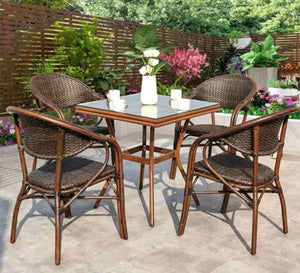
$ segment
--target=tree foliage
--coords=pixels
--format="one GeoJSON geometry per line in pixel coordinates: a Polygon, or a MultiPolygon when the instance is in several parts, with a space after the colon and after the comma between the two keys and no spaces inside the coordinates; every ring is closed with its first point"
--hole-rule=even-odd
{"type": "Polygon", "coordinates": [[[147,24],[179,30],[198,33],[205,33],[220,36],[227,36],[230,32],[235,31],[245,34],[263,34],[289,32],[300,32],[300,0],[91,0],[87,1],[83,0],[11,0],[9,1],[20,2],[60,9],[65,9],[79,11],[96,16],[135,22],[143,24],[147,24]]]}
{"type": "Polygon", "coordinates": [[[232,31],[237,31],[244,34],[261,34],[287,32],[296,32],[300,31],[300,1],[290,0],[187,0],[92,0],[88,1],[76,0],[78,5],[87,13],[89,14],[145,24],[150,24],[158,26],[198,33],[206,33],[221,36],[226,36],[232,31]]]}

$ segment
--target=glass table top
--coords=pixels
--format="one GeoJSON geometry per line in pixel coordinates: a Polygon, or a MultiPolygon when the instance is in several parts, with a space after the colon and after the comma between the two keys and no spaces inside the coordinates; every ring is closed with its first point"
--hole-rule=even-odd
{"type": "Polygon", "coordinates": [[[114,110],[109,108],[107,100],[103,100],[88,102],[79,104],[77,105],[81,107],[85,107],[93,109],[97,109],[103,111],[119,113],[141,117],[153,119],[157,120],[168,117],[197,110],[206,108],[218,105],[218,103],[204,101],[194,100],[190,99],[190,108],[184,111],[172,108],[171,103],[171,97],[158,95],[158,101],[156,105],[145,105],[141,104],[140,99],[140,94],[131,95],[123,96],[120,98],[125,100],[127,104],[127,108],[123,110],[114,110]]]}

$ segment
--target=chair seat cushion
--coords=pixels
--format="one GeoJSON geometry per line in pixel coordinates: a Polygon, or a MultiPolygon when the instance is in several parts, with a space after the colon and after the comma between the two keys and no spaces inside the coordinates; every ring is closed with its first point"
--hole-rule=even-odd
{"type": "MultiPolygon", "coordinates": [[[[103,163],[101,163],[84,158],[80,157],[74,157],[70,158],[63,159],[62,167],[61,190],[66,190],[86,184],[103,166],[103,163]]],[[[55,186],[56,168],[56,161],[47,162],[47,163],[41,167],[31,172],[28,177],[28,182],[34,186],[37,186],[46,190],[54,190],[55,186]]],[[[99,178],[104,177],[114,173],[115,169],[108,164],[100,176],[99,178]]]]}
{"type": "MultiPolygon", "coordinates": [[[[225,152],[216,155],[209,158],[208,161],[211,167],[215,170],[228,182],[233,184],[237,184],[247,186],[251,186],[253,183],[253,163],[250,159],[246,159],[242,157],[228,153],[229,152],[225,152]]],[[[269,182],[275,178],[274,171],[269,167],[259,163],[258,168],[258,185],[263,185],[269,182]]],[[[194,168],[196,172],[207,174],[215,177],[211,172],[206,165],[203,160],[202,161],[196,162],[194,168]]]]}
{"type": "MultiPolygon", "coordinates": [[[[217,133],[229,128],[230,127],[219,125],[206,124],[202,124],[200,125],[189,125],[187,129],[187,134],[198,137],[203,135],[206,134],[213,133],[217,133]]],[[[179,128],[182,129],[182,127],[179,128]]]]}
{"type": "Polygon", "coordinates": [[[85,126],[83,127],[95,133],[97,133],[105,135],[109,135],[109,131],[107,127],[103,126],[85,126]]]}

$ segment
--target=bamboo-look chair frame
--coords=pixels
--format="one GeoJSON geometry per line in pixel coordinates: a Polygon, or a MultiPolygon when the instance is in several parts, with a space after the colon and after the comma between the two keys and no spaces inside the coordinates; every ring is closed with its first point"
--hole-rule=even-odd
{"type": "MultiPolygon", "coordinates": [[[[216,102],[220,103],[221,108],[225,107],[234,111],[231,117],[229,127],[235,126],[237,122],[240,111],[244,110],[244,114],[242,120],[243,124],[247,119],[248,113],[252,98],[254,97],[257,91],[257,84],[251,79],[245,76],[235,75],[221,75],[223,76],[218,76],[205,81],[196,87],[189,96],[188,98],[193,99],[216,102]],[[242,99],[236,104],[236,99],[234,99],[234,95],[241,91],[241,88],[244,96],[238,96],[242,99]],[[243,81],[245,86],[240,86],[243,81]],[[213,85],[216,83],[217,87],[213,85]],[[230,91],[227,90],[229,87],[230,91]]],[[[181,123],[179,122],[175,126],[174,142],[173,144],[175,150],[181,133],[182,129],[181,123]]],[[[170,174],[170,179],[175,179],[177,166],[176,161],[172,159],[170,174]]],[[[215,113],[211,113],[211,117],[212,125],[216,125],[215,117],[215,113]]],[[[196,137],[188,133],[187,130],[184,140],[190,137],[196,137]]],[[[212,143],[209,147],[209,155],[211,155],[212,147],[216,143],[212,143]]],[[[180,147],[190,147],[192,144],[184,144],[180,147]]],[[[189,125],[196,125],[190,121],[189,125]]],[[[201,137],[200,131],[197,137],[201,137]]]]}
{"type": "MultiPolygon", "coordinates": [[[[78,104],[92,100],[100,100],[104,98],[95,92],[89,87],[85,84],[77,79],[74,78],[67,75],[54,73],[42,73],[36,75],[31,78],[30,83],[30,87],[32,92],[37,100],[37,105],[39,112],[45,109],[40,105],[40,101],[48,108],[56,112],[56,113],[60,119],[70,122],[72,115],[72,108],[78,104]],[[66,88],[62,86],[62,83],[74,83],[77,88],[66,88]],[[64,108],[68,109],[67,117],[64,115],[62,109],[64,108]],[[48,88],[52,85],[55,86],[54,90],[48,88]]],[[[96,125],[97,125],[102,121],[100,120],[96,125]]]]}
{"type": "Polygon", "coordinates": [[[278,194],[280,199],[282,212],[283,224],[283,233],[288,234],[288,229],[287,216],[285,200],[279,178],[279,172],[289,115],[300,110],[297,106],[289,109],[250,121],[233,127],[220,133],[205,135],[199,138],[193,143],[189,153],[189,157],[187,171],[187,177],[184,194],[183,208],[178,233],[179,236],[184,234],[190,205],[191,196],[194,194],[225,194],[222,205],[221,212],[226,213],[228,203],[230,194],[234,193],[247,203],[246,204],[253,209],[252,238],[251,254],[256,255],[257,236],[258,207],[262,199],[263,194],[269,192],[278,194]],[[207,149],[213,141],[224,143],[233,149],[231,153],[238,151],[243,154],[247,153],[253,160],[253,181],[252,185],[246,186],[228,182],[210,165],[207,155],[207,149]],[[275,148],[265,152],[261,152],[262,147],[261,142],[262,137],[267,138],[271,135],[263,136],[259,134],[264,125],[279,119],[283,119],[282,123],[279,141],[277,133],[277,144],[275,148]],[[259,156],[270,155],[277,151],[277,156],[274,171],[274,178],[262,184],[258,185],[258,160],[259,156]],[[202,177],[223,184],[223,190],[215,191],[194,191],[194,187],[199,177],[202,177]],[[240,134],[248,130],[252,135],[252,141],[253,147],[252,151],[246,151],[241,146],[233,144],[229,139],[235,136],[237,140],[240,134]],[[195,169],[195,161],[198,147],[205,142],[202,154],[204,162],[211,174],[200,172],[195,169]],[[249,193],[253,194],[252,199],[249,193]]]}
{"type": "MultiPolygon", "coordinates": [[[[121,151],[120,147],[116,141],[103,135],[97,134],[78,126],[76,126],[65,121],[53,118],[39,113],[26,110],[16,107],[11,106],[6,109],[8,113],[13,114],[15,122],[15,129],[22,170],[23,179],[22,184],[15,206],[13,216],[11,232],[11,243],[15,243],[18,213],[22,201],[26,199],[45,199],[55,214],[55,263],[60,265],[61,255],[61,214],[66,213],[66,216],[70,215],[70,205],[77,199],[84,199],[88,200],[93,199],[97,200],[96,203],[100,200],[105,199],[110,199],[117,200],[118,208],[118,214],[120,229],[120,235],[123,240],[128,238],[125,214],[123,168],[121,151]],[[67,157],[73,157],[95,143],[100,143],[105,150],[105,160],[103,165],[97,173],[83,185],[64,190],[61,189],[62,168],[63,160],[67,157]],[[34,154],[24,143],[20,132],[19,119],[20,115],[35,119],[51,125],[57,126],[57,154],[54,156],[43,155],[43,150],[38,154],[34,154]],[[54,183],[54,190],[45,189],[31,184],[28,180],[29,173],[28,172],[25,157],[25,152],[28,154],[37,158],[56,160],[56,177],[54,183]],[[68,154],[64,153],[66,131],[71,132],[90,140],[89,144],[84,147],[75,147],[73,152],[68,154]],[[82,193],[89,187],[104,181],[108,181],[116,195],[108,196],[83,196],[82,193]],[[103,176],[101,175],[107,166],[109,159],[109,150],[114,154],[114,172],[103,176]],[[116,183],[116,189],[111,182],[112,178],[116,183]],[[49,200],[54,198],[54,204],[49,200]],[[61,201],[63,201],[63,205],[60,205],[61,201]]],[[[26,138],[26,130],[25,132],[25,140],[26,138]]]]}
{"type": "MultiPolygon", "coordinates": [[[[71,122],[72,114],[72,110],[77,104],[93,100],[100,100],[105,98],[95,92],[87,85],[79,80],[64,74],[50,73],[42,73],[36,75],[31,78],[30,83],[31,90],[36,99],[37,110],[41,113],[48,109],[54,110],[59,118],[66,121],[71,122]],[[66,117],[61,109],[67,108],[67,115],[66,117]],[[41,106],[40,101],[46,106],[46,108],[41,106]]],[[[103,120],[101,117],[93,126],[83,126],[92,131],[94,130],[91,128],[97,128],[103,120]]],[[[37,158],[33,158],[33,166],[35,169],[37,162],[37,158]]],[[[114,130],[114,124],[112,119],[109,121],[114,130]]],[[[96,209],[100,204],[101,200],[94,205],[96,209]]],[[[101,145],[93,145],[93,148],[101,147],[101,145]]],[[[109,134],[108,127],[105,135],[109,134]]],[[[68,217],[71,218],[71,214],[67,213],[68,217]]],[[[112,154],[112,162],[114,159],[114,154],[112,154]]],[[[108,187],[109,183],[106,183],[106,187],[108,187]]],[[[102,191],[103,194],[106,193],[102,191]]]]}

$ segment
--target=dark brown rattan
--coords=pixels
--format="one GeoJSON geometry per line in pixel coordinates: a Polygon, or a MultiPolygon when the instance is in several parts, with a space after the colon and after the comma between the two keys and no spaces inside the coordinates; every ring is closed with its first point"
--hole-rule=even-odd
{"type": "MultiPolygon", "coordinates": [[[[96,100],[102,99],[102,97],[92,90],[84,83],[76,79],[66,75],[54,73],[44,73],[33,76],[30,82],[31,91],[32,91],[37,100],[41,102],[46,106],[52,110],[54,110],[61,119],[69,121],[71,120],[71,116],[72,108],[80,103],[96,100]],[[66,118],[62,110],[67,108],[69,110],[68,115],[66,118]]],[[[96,133],[100,133],[105,135],[109,134],[107,127],[103,126],[97,126],[98,124],[95,126],[85,126],[90,130],[96,133]]]]}
{"type": "MultiPolygon", "coordinates": [[[[245,112],[242,123],[246,121],[247,115],[251,101],[257,90],[257,86],[255,82],[248,77],[236,75],[224,75],[212,78],[204,82],[195,88],[189,97],[193,99],[215,102],[219,103],[221,108],[234,110],[229,126],[233,126],[237,124],[238,113],[242,110],[246,111],[245,112]]],[[[215,125],[215,117],[213,112],[212,117],[212,124],[202,124],[196,125],[192,124],[187,127],[187,137],[190,136],[199,137],[202,135],[210,133],[217,133],[229,127],[227,126],[215,125]]],[[[176,148],[182,128],[178,123],[175,129],[174,148],[176,148]]],[[[176,172],[176,162],[173,160],[171,165],[170,178],[175,180],[176,172]]]]}
{"type": "MultiPolygon", "coordinates": [[[[227,152],[223,152],[214,156],[209,157],[207,161],[211,167],[219,173],[225,180],[229,182],[247,186],[251,186],[253,182],[253,163],[250,159],[235,155],[227,152]]],[[[267,166],[260,164],[258,166],[258,185],[263,185],[275,178],[273,170],[267,166]]],[[[211,176],[211,172],[203,160],[202,161],[196,162],[194,168],[195,172],[204,173],[211,176]]]]}
{"type": "Polygon", "coordinates": [[[65,213],[67,217],[71,217],[70,205],[77,199],[96,199],[95,208],[99,200],[104,199],[117,199],[120,230],[120,236],[124,239],[128,239],[125,214],[123,170],[121,149],[115,140],[100,134],[96,134],[82,127],[76,126],[68,122],[30,111],[15,107],[9,106],[6,111],[14,115],[16,133],[23,176],[22,186],[16,202],[14,211],[11,234],[11,243],[15,243],[18,212],[22,200],[33,198],[44,198],[55,213],[56,238],[55,242],[55,263],[60,264],[61,242],[61,214],[65,213]],[[106,156],[104,162],[101,163],[80,157],[78,154],[97,142],[104,148],[106,156]],[[103,191],[97,196],[87,196],[82,194],[87,188],[98,183],[106,181],[105,188],[108,182],[112,187],[115,195],[105,196],[103,191]],[[50,160],[41,167],[37,169],[35,163],[32,171],[28,173],[25,156],[25,152],[36,158],[46,159],[50,160]],[[110,154],[110,150],[114,157],[113,166],[108,165],[110,154]],[[21,135],[19,121],[21,121],[24,129],[24,140],[21,135]],[[116,187],[112,185],[111,179],[115,181],[116,187]],[[49,200],[54,199],[54,204],[49,200]]]}
{"type": "Polygon", "coordinates": [[[190,149],[182,214],[179,228],[178,235],[183,235],[187,220],[191,197],[194,194],[225,194],[222,206],[221,212],[225,214],[231,192],[234,193],[247,203],[253,210],[252,239],[251,254],[256,255],[258,207],[264,193],[268,192],[277,193],[279,196],[281,204],[283,221],[283,232],[288,233],[286,207],[284,197],[279,179],[279,170],[289,115],[300,110],[297,106],[289,109],[250,121],[233,127],[218,133],[204,135],[200,137],[195,141],[190,149]],[[203,177],[223,184],[223,190],[217,191],[195,191],[194,188],[198,177],[203,177]],[[229,152],[225,152],[209,157],[207,155],[207,149],[213,142],[226,143],[231,148],[229,152]],[[268,155],[274,152],[277,152],[276,164],[274,170],[258,162],[258,158],[263,155],[268,155]],[[199,162],[195,162],[197,150],[201,143],[205,143],[202,154],[203,160],[199,162]],[[246,158],[236,155],[236,152],[247,153],[246,158]]]}

